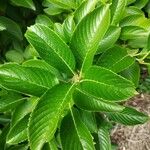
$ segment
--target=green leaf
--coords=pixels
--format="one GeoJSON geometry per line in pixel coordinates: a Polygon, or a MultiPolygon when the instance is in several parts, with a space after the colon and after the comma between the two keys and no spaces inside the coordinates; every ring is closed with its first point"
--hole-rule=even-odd
{"type": "Polygon", "coordinates": [[[98,61],[97,64],[98,65],[102,67],[104,67],[117,73],[122,71],[129,67],[130,66],[134,63],[135,59],[132,57],[127,53],[127,49],[125,48],[119,47],[121,46],[116,46],[110,49],[105,52],[100,56],[98,61]]]}
{"type": "Polygon", "coordinates": [[[36,97],[32,97],[28,99],[23,101],[23,102],[16,107],[13,113],[11,121],[11,126],[14,126],[16,124],[28,114],[32,111],[33,111],[33,110],[36,105],[38,101],[38,98],[36,97]]]}
{"type": "Polygon", "coordinates": [[[82,110],[79,110],[80,115],[83,122],[87,127],[91,133],[96,133],[98,129],[97,128],[96,120],[95,115],[95,114],[96,113],[82,110]]]}
{"type": "Polygon", "coordinates": [[[62,24],[58,23],[55,23],[54,26],[54,30],[56,34],[57,32],[57,34],[60,38],[66,42],[66,40],[63,28],[62,24]]]}
{"type": "Polygon", "coordinates": [[[28,45],[25,49],[23,55],[26,60],[27,60],[39,57],[39,56],[38,52],[34,49],[35,48],[30,45],[28,45]]]}
{"type": "Polygon", "coordinates": [[[109,25],[110,16],[109,9],[109,5],[107,5],[96,9],[85,17],[82,20],[78,25],[75,30],[71,40],[71,47],[78,63],[78,68],[81,68],[81,73],[86,71],[91,65],[93,60],[94,54],[95,54],[98,47],[100,41],[103,37],[107,30],[109,25]],[[79,44],[76,43],[81,43],[79,44]]]}
{"type": "Polygon", "coordinates": [[[78,23],[89,13],[94,9],[97,2],[97,0],[84,0],[86,1],[82,1],[84,2],[78,7],[74,13],[74,18],[76,23],[78,23]]]}
{"type": "Polygon", "coordinates": [[[10,147],[6,149],[9,150],[28,150],[28,145],[26,144],[21,144],[17,145],[13,146],[15,145],[11,146],[8,146],[10,147]]]}
{"type": "Polygon", "coordinates": [[[61,141],[63,150],[75,149],[86,150],[93,150],[95,149],[94,146],[92,137],[86,126],[84,124],[81,119],[78,111],[74,109],[71,112],[71,116],[69,115],[63,119],[60,130],[61,141]],[[71,142],[68,142],[69,141],[71,142]]]}
{"type": "Polygon", "coordinates": [[[31,95],[40,96],[47,90],[57,84],[58,82],[57,78],[48,71],[40,69],[41,68],[33,68],[25,67],[15,64],[5,64],[0,67],[0,84],[6,88],[10,89],[27,94],[31,95]]]}
{"type": "Polygon", "coordinates": [[[44,144],[43,148],[41,149],[44,150],[58,150],[56,141],[54,140],[56,139],[53,139],[49,142],[44,144]]]}
{"type": "Polygon", "coordinates": [[[53,3],[45,2],[44,0],[43,5],[44,7],[48,7],[49,8],[45,8],[44,11],[46,14],[52,16],[57,15],[63,12],[64,10],[56,5],[52,4],[53,3]]]}
{"type": "Polygon", "coordinates": [[[99,54],[107,50],[113,46],[115,44],[119,37],[121,32],[121,28],[116,26],[110,26],[102,40],[100,41],[98,49],[96,53],[97,54],[99,54]]]}
{"type": "Polygon", "coordinates": [[[35,21],[37,23],[42,24],[51,28],[53,28],[54,24],[51,19],[47,16],[45,15],[40,15],[42,14],[38,15],[35,21]]]}
{"type": "Polygon", "coordinates": [[[121,71],[121,75],[129,80],[130,80],[134,83],[135,87],[138,87],[139,83],[140,75],[140,67],[138,63],[136,62],[133,64],[128,68],[122,72],[121,71]]]}
{"type": "Polygon", "coordinates": [[[54,67],[58,69],[63,72],[67,72],[69,74],[73,74],[73,71],[75,67],[75,62],[74,57],[70,49],[69,48],[61,38],[53,31],[49,28],[43,25],[38,24],[30,27],[29,27],[25,35],[30,44],[34,47],[42,58],[48,63],[54,67]],[[42,32],[42,36],[41,34],[42,32]],[[52,58],[54,59],[51,59],[52,58]]]}
{"type": "Polygon", "coordinates": [[[125,100],[133,96],[137,93],[134,88],[135,88],[132,82],[124,78],[109,70],[108,69],[96,66],[94,66],[90,68],[86,73],[83,80],[81,80],[80,87],[80,89],[86,93],[88,93],[96,98],[105,100],[106,101],[113,101],[111,102],[121,101],[125,100]]]}
{"type": "Polygon", "coordinates": [[[21,94],[16,93],[11,91],[9,91],[2,89],[0,92],[0,112],[9,111],[7,110],[12,109],[14,108],[22,102],[24,101],[24,100],[21,95],[21,94]]]}
{"type": "Polygon", "coordinates": [[[144,16],[144,14],[142,10],[134,6],[129,6],[131,7],[126,7],[124,16],[126,17],[132,15],[139,15],[144,16]]]}
{"type": "Polygon", "coordinates": [[[127,0],[127,5],[129,5],[135,2],[137,0],[127,0]]]}
{"type": "Polygon", "coordinates": [[[6,138],[9,131],[9,125],[7,124],[3,129],[1,134],[0,135],[0,145],[2,150],[6,149],[6,138]]]}
{"type": "Polygon", "coordinates": [[[31,117],[29,123],[29,136],[30,148],[33,150],[40,150],[42,147],[44,143],[48,142],[52,139],[57,128],[58,123],[60,120],[63,114],[64,110],[68,108],[70,106],[68,106],[71,100],[72,95],[72,91],[74,87],[74,83],[73,85],[69,84],[60,84],[62,85],[58,85],[47,91],[40,99],[34,110],[31,115],[31,117]]]}
{"type": "Polygon", "coordinates": [[[11,128],[10,129],[9,133],[8,133],[6,141],[8,144],[17,144],[22,142],[26,140],[27,138],[27,128],[29,117],[29,115],[26,116],[17,123],[11,128]]]}
{"type": "Polygon", "coordinates": [[[0,23],[3,27],[4,29],[5,27],[8,32],[19,40],[22,40],[23,38],[21,30],[17,23],[10,19],[3,16],[0,16],[0,23]]]}
{"type": "Polygon", "coordinates": [[[127,107],[121,112],[111,113],[107,113],[107,116],[113,121],[126,125],[133,125],[142,124],[149,120],[149,117],[141,112],[138,111],[132,108],[128,107],[127,107]]]}
{"type": "Polygon", "coordinates": [[[147,49],[150,51],[150,33],[148,37],[147,49]]]}
{"type": "Polygon", "coordinates": [[[106,125],[101,125],[99,131],[98,129],[98,134],[99,142],[100,150],[112,150],[111,147],[111,143],[109,131],[105,126],[106,125]]]}
{"type": "Polygon", "coordinates": [[[77,8],[76,7],[76,6],[74,2],[74,0],[48,0],[48,2],[49,2],[65,9],[77,8]]]}
{"type": "Polygon", "coordinates": [[[73,33],[75,27],[75,23],[73,19],[73,16],[68,16],[65,20],[63,24],[63,29],[65,37],[67,42],[69,43],[73,33]]]}
{"type": "Polygon", "coordinates": [[[16,50],[10,50],[6,52],[5,56],[7,60],[11,62],[22,63],[24,60],[22,53],[16,50]]]}
{"type": "Polygon", "coordinates": [[[61,79],[62,78],[58,70],[53,67],[44,61],[39,59],[33,59],[25,61],[22,65],[26,67],[35,68],[39,68],[43,70],[49,71],[50,72],[54,75],[59,79],[61,79]]]}
{"type": "Polygon", "coordinates": [[[36,10],[35,6],[32,0],[20,0],[22,1],[18,0],[11,0],[11,1],[14,5],[28,8],[34,10],[36,10]]]}
{"type": "Polygon", "coordinates": [[[122,28],[121,32],[120,39],[125,40],[134,39],[141,38],[145,38],[145,40],[148,36],[148,34],[147,30],[146,30],[143,28],[136,26],[126,26],[122,28]]]}
{"type": "Polygon", "coordinates": [[[145,7],[145,5],[150,1],[148,0],[138,0],[134,3],[134,7],[135,6],[141,9],[144,7],[145,7]]]}
{"type": "Polygon", "coordinates": [[[113,0],[111,7],[110,6],[111,12],[111,19],[112,17],[111,24],[113,25],[117,25],[120,21],[121,20],[124,13],[126,4],[126,0],[113,0]]]}
{"type": "Polygon", "coordinates": [[[107,100],[107,102],[101,99],[98,99],[94,98],[86,93],[85,93],[82,91],[78,89],[74,92],[73,98],[76,105],[80,108],[84,110],[96,112],[114,112],[121,111],[125,108],[124,107],[115,103],[109,102],[107,100]]]}

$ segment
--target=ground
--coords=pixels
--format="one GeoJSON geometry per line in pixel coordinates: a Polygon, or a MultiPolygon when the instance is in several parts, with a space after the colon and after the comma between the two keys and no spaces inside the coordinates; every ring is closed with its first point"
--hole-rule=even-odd
{"type": "MultiPolygon", "coordinates": [[[[119,147],[118,150],[150,150],[150,121],[142,125],[132,126],[130,126],[116,125],[112,131],[111,136],[113,144],[114,143],[118,144],[119,147]]],[[[149,116],[150,114],[150,95],[146,94],[141,94],[139,95],[131,100],[132,101],[127,102],[126,105],[129,105],[134,107],[141,111],[147,113],[149,116]]]]}

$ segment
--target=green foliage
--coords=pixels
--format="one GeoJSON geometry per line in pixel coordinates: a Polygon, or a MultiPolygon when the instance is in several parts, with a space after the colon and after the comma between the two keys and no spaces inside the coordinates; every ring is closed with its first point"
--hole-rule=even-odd
{"type": "Polygon", "coordinates": [[[53,0],[21,0],[12,0],[0,2],[0,12],[2,15],[0,18],[0,54],[1,52],[0,68],[0,148],[8,150],[26,149],[37,150],[55,150],[59,149],[68,150],[109,150],[113,149],[109,133],[113,122],[120,123],[126,125],[133,125],[142,124],[149,120],[149,116],[130,107],[123,106],[122,101],[126,101],[137,94],[136,88],[139,86],[140,70],[140,65],[150,66],[150,14],[149,10],[150,2],[147,0],[53,0]]]}

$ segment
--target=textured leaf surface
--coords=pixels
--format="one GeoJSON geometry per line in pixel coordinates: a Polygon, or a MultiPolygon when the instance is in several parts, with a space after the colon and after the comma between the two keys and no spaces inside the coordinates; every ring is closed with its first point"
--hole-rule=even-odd
{"type": "Polygon", "coordinates": [[[86,73],[83,80],[81,81],[80,85],[80,89],[86,93],[88,93],[96,98],[99,98],[108,101],[120,101],[125,100],[131,97],[136,93],[133,83],[126,79],[107,69],[101,67],[95,66],[94,66],[90,68],[86,73]]]}
{"type": "Polygon", "coordinates": [[[74,15],[75,22],[78,23],[89,13],[93,10],[97,2],[97,0],[85,0],[87,1],[83,1],[83,2],[78,8],[75,12],[74,15]]]}
{"type": "Polygon", "coordinates": [[[97,54],[101,53],[112,47],[118,39],[120,35],[121,31],[121,28],[116,26],[110,26],[106,33],[104,37],[100,42],[99,45],[97,52],[97,54]]]}
{"type": "Polygon", "coordinates": [[[27,94],[35,95],[36,96],[40,96],[48,89],[52,87],[58,83],[58,81],[54,75],[47,71],[39,69],[40,68],[31,68],[23,67],[19,65],[15,64],[5,64],[0,67],[0,84],[6,88],[21,92],[27,94]]]}
{"type": "Polygon", "coordinates": [[[71,47],[78,63],[78,68],[81,68],[82,71],[80,72],[84,72],[91,66],[93,59],[94,54],[95,54],[98,47],[100,41],[106,32],[108,28],[109,24],[110,15],[109,14],[109,6],[107,5],[96,9],[85,17],[82,20],[78,25],[75,30],[71,40],[71,47]],[[79,43],[81,44],[76,44],[79,43]]]}
{"type": "Polygon", "coordinates": [[[147,120],[148,122],[149,117],[146,115],[132,108],[126,107],[122,112],[112,113],[107,114],[110,119],[116,122],[126,125],[133,125],[142,124],[146,122],[147,120]]]}
{"type": "Polygon", "coordinates": [[[50,18],[48,16],[44,15],[38,15],[36,19],[36,23],[42,24],[51,28],[52,28],[54,24],[50,18]]]}
{"type": "Polygon", "coordinates": [[[0,94],[0,112],[9,111],[7,110],[15,108],[18,104],[19,104],[24,101],[24,100],[21,95],[21,94],[16,93],[11,91],[6,91],[8,90],[1,89],[0,94]]]}
{"type": "Polygon", "coordinates": [[[64,118],[61,128],[61,138],[62,146],[64,150],[73,149],[73,150],[77,149],[84,150],[93,150],[95,149],[94,146],[92,137],[90,133],[87,128],[82,121],[79,114],[77,110],[73,109],[75,110],[71,111],[71,116],[69,117],[64,118]],[[67,138],[70,141],[69,143],[67,140],[67,138]],[[68,127],[68,128],[65,127],[69,126],[68,127]],[[69,127],[70,126],[72,127],[69,127]]]}
{"type": "Polygon", "coordinates": [[[71,37],[73,33],[75,27],[75,23],[73,17],[74,16],[68,16],[65,20],[63,24],[63,29],[65,37],[68,43],[69,42],[70,42],[71,37]]]}
{"type": "Polygon", "coordinates": [[[12,144],[17,144],[26,140],[27,138],[27,126],[29,118],[29,115],[27,115],[11,128],[10,129],[10,130],[7,137],[7,143],[12,144]]]}
{"type": "Polygon", "coordinates": [[[136,26],[125,26],[124,28],[123,26],[120,37],[122,40],[126,40],[139,38],[143,38],[143,37],[147,38],[148,36],[148,32],[143,28],[136,26]]]}
{"type": "Polygon", "coordinates": [[[111,70],[117,73],[122,71],[123,70],[124,70],[130,66],[134,63],[134,58],[130,56],[127,52],[127,50],[128,49],[124,48],[118,46],[116,46],[112,48],[107,51],[101,55],[97,63],[98,65],[109,69],[110,70],[111,70]]]}
{"type": "Polygon", "coordinates": [[[138,63],[137,62],[133,64],[128,68],[122,72],[121,71],[121,75],[129,80],[130,80],[134,83],[135,87],[137,87],[139,83],[140,75],[140,67],[138,63]]]}
{"type": "Polygon", "coordinates": [[[112,16],[111,24],[113,25],[117,25],[122,17],[123,14],[125,9],[126,4],[126,0],[113,0],[111,7],[111,18],[112,16]]]}
{"type": "Polygon", "coordinates": [[[79,110],[80,115],[83,122],[87,127],[91,133],[96,133],[98,129],[97,128],[96,120],[95,113],[93,112],[91,112],[83,110],[79,110]]]}
{"type": "Polygon", "coordinates": [[[11,1],[14,5],[24,7],[29,8],[33,10],[36,10],[35,6],[32,0],[20,0],[22,1],[18,0],[11,0],[11,1]]]}
{"type": "Polygon", "coordinates": [[[32,113],[29,124],[29,136],[30,148],[33,150],[39,150],[42,148],[43,144],[51,140],[52,139],[57,128],[57,125],[61,117],[61,115],[63,115],[64,110],[68,108],[70,106],[68,106],[71,100],[71,94],[74,87],[74,85],[68,84],[63,84],[54,87],[46,92],[40,99],[37,105],[32,113]]]}
{"type": "Polygon", "coordinates": [[[76,105],[80,108],[88,111],[99,112],[114,112],[121,111],[125,108],[124,107],[115,103],[109,102],[107,102],[101,99],[97,99],[90,96],[86,93],[85,93],[82,91],[78,89],[78,91],[77,89],[74,93],[74,97],[73,98],[76,105]]]}
{"type": "Polygon", "coordinates": [[[26,67],[27,67],[31,68],[29,67],[34,68],[39,68],[50,72],[58,78],[59,78],[60,80],[61,76],[58,70],[53,67],[44,61],[43,60],[35,59],[31,59],[26,61],[22,64],[22,65],[26,67]]]}
{"type": "Polygon", "coordinates": [[[14,126],[16,124],[27,115],[32,111],[33,111],[33,110],[36,105],[38,101],[38,98],[36,97],[32,97],[30,98],[25,100],[20,104],[16,107],[13,113],[11,121],[11,126],[14,126]]]}
{"type": "Polygon", "coordinates": [[[101,128],[98,130],[98,136],[99,140],[100,150],[112,150],[111,147],[111,142],[108,129],[103,125],[99,127],[101,128]]]}
{"type": "Polygon", "coordinates": [[[54,67],[58,69],[63,72],[66,72],[70,74],[73,74],[73,71],[75,67],[75,62],[74,57],[70,49],[69,48],[61,38],[53,31],[49,28],[43,25],[37,24],[38,25],[31,26],[26,33],[26,37],[31,44],[37,51],[42,58],[48,63],[54,67]]]}
{"type": "Polygon", "coordinates": [[[23,39],[21,30],[19,26],[17,25],[19,24],[15,24],[17,23],[12,20],[8,18],[1,16],[0,17],[0,24],[12,35],[18,39],[21,40],[23,39]]]}

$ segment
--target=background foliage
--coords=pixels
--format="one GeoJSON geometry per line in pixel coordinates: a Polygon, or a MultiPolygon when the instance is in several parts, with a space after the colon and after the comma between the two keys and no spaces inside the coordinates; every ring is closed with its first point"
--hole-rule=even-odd
{"type": "Polygon", "coordinates": [[[142,91],[149,91],[150,57],[150,2],[147,0],[50,0],[0,0],[0,7],[0,86],[0,145],[1,149],[12,150],[25,150],[30,148],[34,150],[47,149],[54,150],[58,149],[71,150],[75,149],[84,150],[107,150],[116,149],[110,140],[109,133],[115,122],[127,125],[133,125],[145,123],[150,117],[130,107],[123,106],[122,102],[132,97],[142,91]]]}

